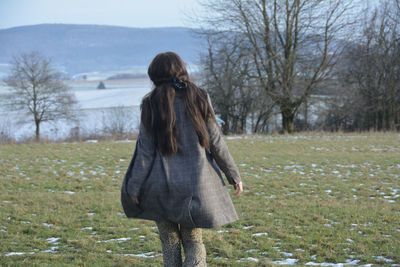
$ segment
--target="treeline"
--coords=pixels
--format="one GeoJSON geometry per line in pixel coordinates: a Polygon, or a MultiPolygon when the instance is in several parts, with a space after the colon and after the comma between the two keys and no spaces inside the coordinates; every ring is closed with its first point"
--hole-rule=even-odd
{"type": "Polygon", "coordinates": [[[208,42],[207,53],[202,55],[203,71],[202,79],[203,85],[211,95],[216,112],[225,122],[224,133],[240,133],[247,132],[262,133],[274,131],[291,132],[298,130],[362,131],[367,130],[400,130],[400,0],[381,1],[377,6],[369,6],[363,1],[352,1],[346,0],[328,1],[306,0],[274,1],[260,0],[255,1],[239,0],[226,1],[218,0],[206,0],[202,2],[207,14],[198,20],[205,29],[199,32],[208,42]]]}

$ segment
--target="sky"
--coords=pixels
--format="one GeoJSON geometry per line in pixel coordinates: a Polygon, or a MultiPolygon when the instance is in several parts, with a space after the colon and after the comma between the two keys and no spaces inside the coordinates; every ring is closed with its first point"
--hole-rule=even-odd
{"type": "Polygon", "coordinates": [[[89,24],[110,25],[134,27],[157,27],[180,26],[189,26],[189,22],[185,13],[198,11],[199,7],[196,0],[0,0],[0,29],[3,29],[17,26],[38,24],[45,23],[89,24]]]}
{"type": "MultiPolygon", "coordinates": [[[[148,27],[191,26],[187,14],[197,14],[201,13],[201,8],[199,7],[198,0],[0,0],[0,29],[8,28],[18,26],[46,23],[94,24],[123,26],[134,27],[148,27]]],[[[357,0],[364,3],[368,2],[373,5],[379,2],[379,0],[357,0]]]]}

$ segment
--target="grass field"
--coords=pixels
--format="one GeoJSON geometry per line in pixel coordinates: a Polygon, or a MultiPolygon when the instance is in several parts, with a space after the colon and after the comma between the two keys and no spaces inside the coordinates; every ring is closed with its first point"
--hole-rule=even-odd
{"type": "MultiPolygon", "coordinates": [[[[240,219],[221,228],[204,230],[204,239],[207,251],[208,266],[264,266],[288,264],[334,266],[374,264],[400,267],[400,135],[396,133],[367,133],[363,134],[312,134],[288,136],[262,136],[228,137],[226,141],[243,177],[245,192],[238,198],[230,191],[240,219]]],[[[161,247],[154,221],[126,219],[120,204],[120,185],[134,148],[134,142],[53,144],[35,145],[0,145],[0,265],[31,266],[162,266],[161,247]]]]}

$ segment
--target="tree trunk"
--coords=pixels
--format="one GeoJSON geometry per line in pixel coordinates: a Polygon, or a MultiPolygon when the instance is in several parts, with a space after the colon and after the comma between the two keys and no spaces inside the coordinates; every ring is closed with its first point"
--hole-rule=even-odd
{"type": "Polygon", "coordinates": [[[36,142],[39,142],[40,140],[40,121],[35,121],[36,130],[35,131],[35,138],[36,142]]]}
{"type": "Polygon", "coordinates": [[[247,116],[243,116],[245,117],[242,117],[241,122],[241,134],[245,134],[246,132],[247,126],[246,128],[247,124],[246,126],[247,122],[247,116]]]}
{"type": "Polygon", "coordinates": [[[259,129],[259,125],[261,120],[261,115],[259,115],[256,122],[255,123],[254,127],[253,128],[253,133],[257,133],[259,129]]]}
{"type": "Polygon", "coordinates": [[[222,126],[222,131],[224,135],[228,135],[229,133],[230,126],[231,126],[227,115],[223,114],[222,113],[221,118],[224,122],[224,124],[222,126]]]}
{"type": "Polygon", "coordinates": [[[303,130],[308,130],[308,101],[306,98],[304,101],[304,126],[303,130]]]}
{"type": "Polygon", "coordinates": [[[282,112],[281,110],[282,120],[282,132],[285,133],[293,133],[294,131],[294,114],[292,111],[288,110],[283,110],[282,112]]]}
{"type": "Polygon", "coordinates": [[[250,128],[251,126],[251,130],[254,134],[255,123],[254,121],[255,119],[255,115],[253,111],[251,114],[251,124],[250,128]]]}

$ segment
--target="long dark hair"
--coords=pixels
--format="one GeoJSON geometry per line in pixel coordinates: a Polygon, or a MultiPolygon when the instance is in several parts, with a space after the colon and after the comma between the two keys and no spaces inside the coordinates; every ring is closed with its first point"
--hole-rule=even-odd
{"type": "Polygon", "coordinates": [[[155,143],[163,155],[170,155],[174,154],[178,151],[177,142],[178,131],[175,124],[176,120],[174,105],[174,101],[176,90],[181,90],[184,97],[185,112],[192,121],[200,143],[204,148],[209,148],[209,136],[207,126],[207,122],[210,118],[216,122],[215,115],[208,101],[207,95],[206,91],[200,88],[190,81],[185,65],[180,57],[175,52],[165,52],[157,55],[152,61],[148,69],[148,74],[154,85],[154,89],[143,98],[141,105],[141,120],[145,128],[152,136],[155,143]]]}

